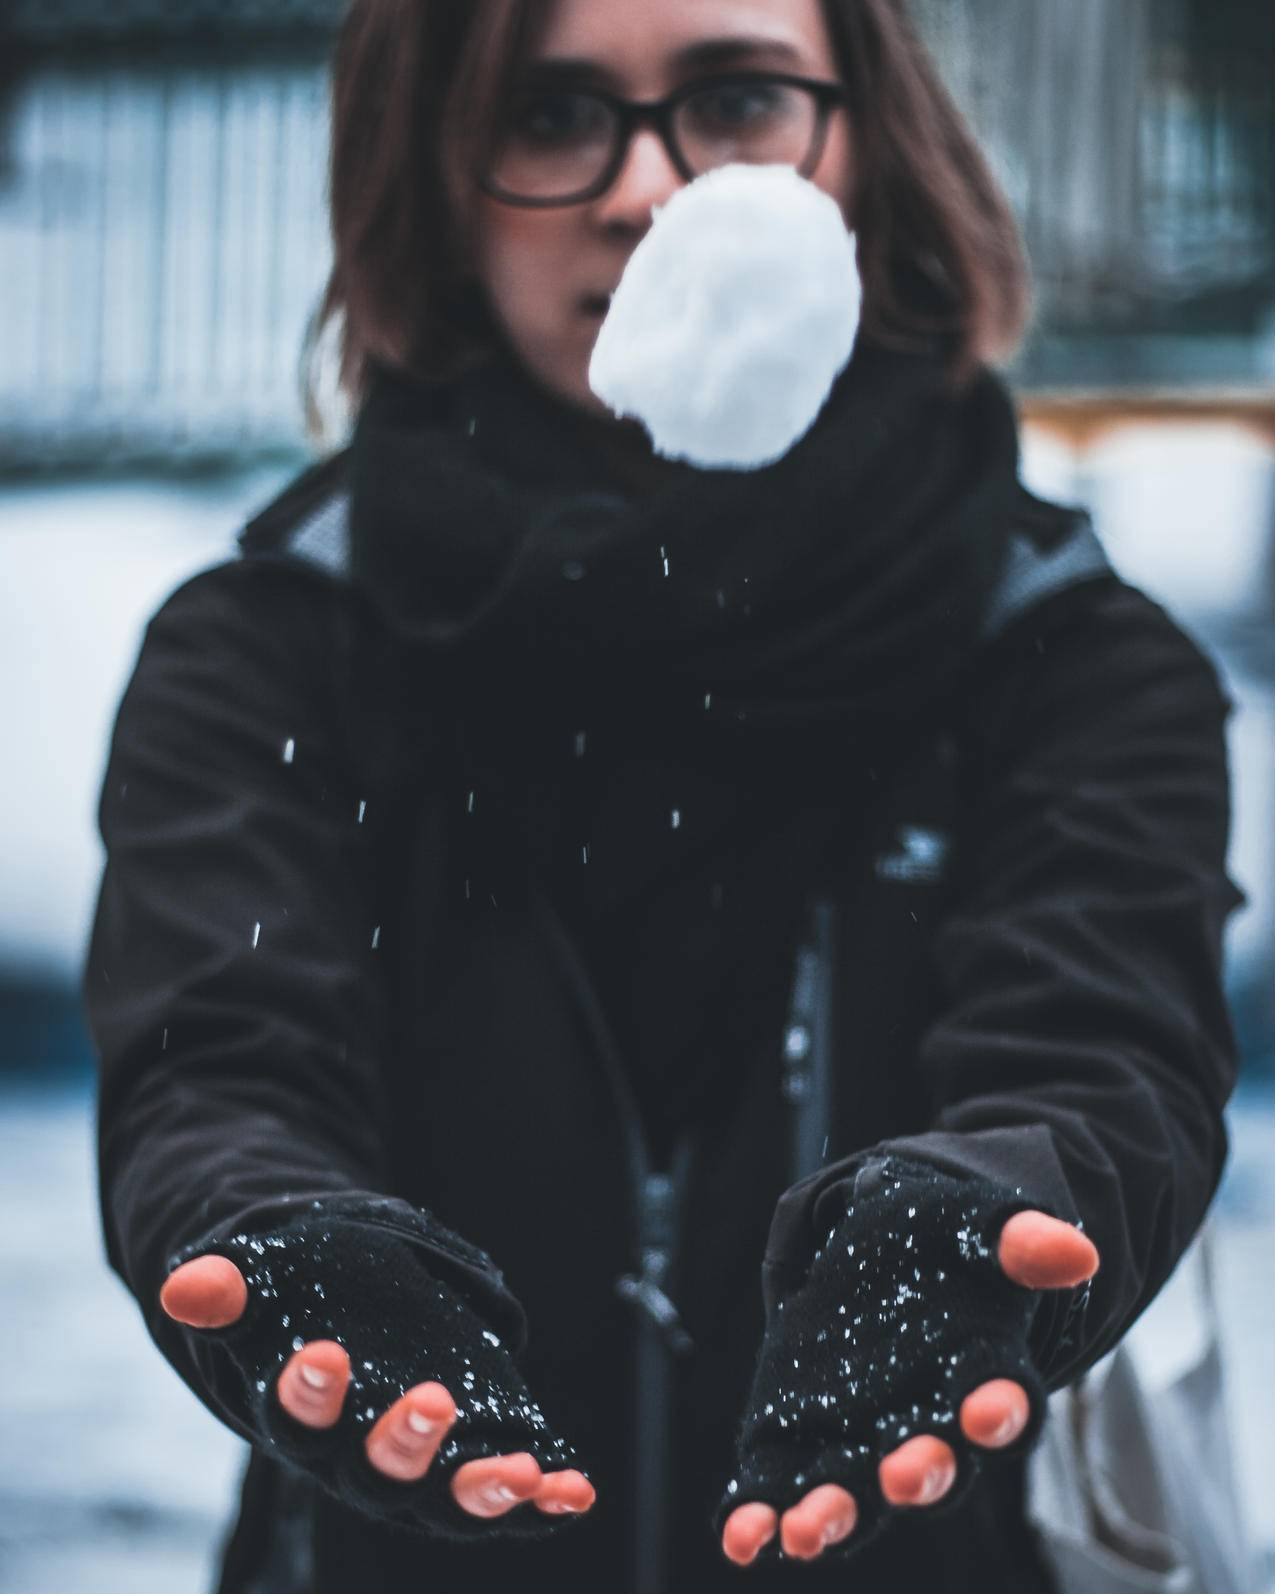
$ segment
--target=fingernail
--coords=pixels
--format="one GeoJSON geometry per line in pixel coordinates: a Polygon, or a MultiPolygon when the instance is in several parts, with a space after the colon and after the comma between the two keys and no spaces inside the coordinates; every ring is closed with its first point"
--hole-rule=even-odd
{"type": "Polygon", "coordinates": [[[408,1413],[407,1420],[409,1427],[417,1433],[428,1436],[433,1434],[437,1428],[437,1423],[413,1410],[408,1413]]]}
{"type": "Polygon", "coordinates": [[[300,1373],[303,1380],[314,1389],[319,1390],[326,1388],[332,1382],[330,1374],[308,1364],[303,1363],[300,1368],[300,1373]]]}
{"type": "Polygon", "coordinates": [[[1001,1446],[1006,1444],[1016,1437],[1021,1428],[1017,1418],[1013,1416],[1008,1416],[992,1435],[990,1443],[994,1446],[1001,1446]]]}
{"type": "Polygon", "coordinates": [[[939,1468],[931,1468],[927,1473],[924,1480],[921,1493],[922,1503],[930,1503],[943,1492],[947,1481],[947,1475],[945,1469],[939,1468]]]}

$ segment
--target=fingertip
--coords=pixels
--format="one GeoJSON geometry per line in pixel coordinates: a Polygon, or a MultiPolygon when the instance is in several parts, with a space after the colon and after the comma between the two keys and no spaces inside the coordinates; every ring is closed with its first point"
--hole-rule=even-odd
{"type": "Polygon", "coordinates": [[[878,1479],[882,1494],[888,1503],[894,1506],[923,1506],[933,1504],[948,1492],[955,1480],[957,1469],[955,1453],[947,1443],[936,1435],[922,1434],[909,1439],[881,1460],[878,1467],[878,1479]]]}
{"type": "Polygon", "coordinates": [[[561,1472],[543,1474],[535,1500],[537,1507],[547,1514],[582,1514],[590,1510],[596,1499],[596,1492],[589,1480],[577,1470],[569,1469],[561,1472]]]}
{"type": "Polygon", "coordinates": [[[537,1459],[528,1452],[519,1452],[496,1458],[502,1463],[501,1478],[520,1499],[530,1499],[540,1491],[544,1476],[537,1459]]]}
{"type": "Polygon", "coordinates": [[[204,1329],[220,1328],[232,1324],[242,1316],[247,1303],[247,1284],[238,1267],[228,1258],[213,1253],[188,1260],[170,1273],[160,1288],[159,1299],[161,1307],[170,1318],[187,1326],[204,1329]]]}
{"type": "Polygon", "coordinates": [[[563,1498],[567,1499],[579,1509],[589,1509],[595,1502],[597,1497],[596,1490],[590,1479],[577,1469],[569,1469],[558,1475],[563,1498]]]}
{"type": "Polygon", "coordinates": [[[788,1510],[781,1520],[780,1530],[781,1546],[785,1555],[795,1559],[811,1559],[822,1550],[824,1541],[821,1530],[816,1524],[794,1510],[788,1510]]]}
{"type": "Polygon", "coordinates": [[[778,1522],[778,1515],[774,1508],[762,1502],[748,1502],[732,1512],[723,1529],[722,1548],[728,1559],[741,1566],[750,1564],[774,1536],[778,1522]]]}
{"type": "Polygon", "coordinates": [[[1026,1428],[1030,1412],[1029,1399],[1023,1387],[1014,1380],[998,1379],[979,1386],[962,1400],[960,1411],[960,1429],[972,1443],[988,1449],[999,1449],[1013,1443],[1026,1428]]]}
{"type": "Polygon", "coordinates": [[[458,1413],[454,1399],[444,1385],[436,1381],[427,1381],[410,1389],[407,1394],[412,1409],[424,1418],[445,1428],[450,1428],[457,1419],[458,1413]]]}
{"type": "Polygon", "coordinates": [[[853,1532],[858,1520],[858,1507],[853,1495],[840,1485],[831,1483],[817,1486],[785,1513],[781,1523],[782,1544],[786,1554],[803,1559],[813,1559],[828,1546],[842,1542],[853,1532]]]}
{"type": "Polygon", "coordinates": [[[350,1360],[347,1350],[339,1342],[332,1340],[314,1340],[306,1343],[297,1354],[304,1364],[327,1374],[334,1380],[349,1376],[350,1360]]]}
{"type": "Polygon", "coordinates": [[[527,1451],[504,1455],[480,1457],[462,1464],[452,1477],[450,1486],[453,1497],[463,1509],[480,1516],[501,1515],[514,1506],[533,1498],[541,1489],[543,1478],[538,1462],[527,1451]]]}
{"type": "Polygon", "coordinates": [[[1077,1226],[1035,1209],[1015,1213],[1003,1226],[998,1247],[998,1259],[1007,1276],[1026,1287],[1041,1289],[1061,1289],[1075,1287],[1093,1277],[1099,1266],[1099,1254],[1093,1241],[1077,1226]]]}
{"type": "Polygon", "coordinates": [[[729,1523],[723,1531],[722,1540],[722,1549],[724,1556],[734,1564],[742,1567],[750,1565],[760,1551],[751,1536],[745,1536],[738,1530],[732,1530],[729,1523]]]}
{"type": "Polygon", "coordinates": [[[350,1372],[348,1353],[339,1343],[329,1340],[308,1342],[295,1352],[283,1366],[275,1383],[274,1397],[284,1412],[307,1427],[328,1429],[338,1421],[345,1401],[350,1372]]]}

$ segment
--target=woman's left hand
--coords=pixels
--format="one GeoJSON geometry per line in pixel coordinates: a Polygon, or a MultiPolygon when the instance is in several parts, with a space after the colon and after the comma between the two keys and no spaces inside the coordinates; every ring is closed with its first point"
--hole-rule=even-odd
{"type": "MultiPolygon", "coordinates": [[[[817,1557],[826,1545],[840,1543],[853,1533],[859,1511],[853,1496],[838,1484],[826,1483],[813,1489],[780,1516],[772,1506],[756,1500],[741,1505],[727,1518],[721,1538],[724,1554],[737,1565],[749,1565],[778,1530],[784,1555],[807,1560],[817,1557]]],[[[1034,1290],[1075,1287],[1092,1277],[1100,1264],[1096,1246],[1079,1229],[1038,1210],[1016,1212],[1002,1227],[997,1250],[1000,1267],[1011,1280],[1034,1290]]],[[[898,1507],[925,1507],[945,1497],[956,1476],[956,1458],[950,1445],[933,1434],[921,1434],[907,1440],[882,1459],[877,1470],[881,1491],[888,1504],[898,1507]]],[[[960,1429],[972,1444],[992,1451],[1012,1444],[1023,1431],[1028,1418],[1029,1400],[1023,1386],[1007,1378],[985,1382],[965,1397],[960,1407],[960,1429]]]]}

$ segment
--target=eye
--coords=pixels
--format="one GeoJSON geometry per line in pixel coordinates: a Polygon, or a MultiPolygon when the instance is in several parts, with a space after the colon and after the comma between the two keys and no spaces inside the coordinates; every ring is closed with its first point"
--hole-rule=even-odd
{"type": "Polygon", "coordinates": [[[772,121],[784,114],[786,103],[784,86],[761,83],[737,83],[705,88],[690,98],[687,104],[688,114],[702,124],[728,129],[744,128],[772,121]]]}
{"type": "Polygon", "coordinates": [[[590,95],[562,90],[544,90],[522,95],[514,104],[508,123],[510,133],[528,143],[551,145],[595,138],[607,131],[609,119],[606,107],[590,95]]]}

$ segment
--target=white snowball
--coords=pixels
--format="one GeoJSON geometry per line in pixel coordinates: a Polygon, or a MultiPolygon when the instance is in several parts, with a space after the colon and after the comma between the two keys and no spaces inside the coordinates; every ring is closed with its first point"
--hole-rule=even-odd
{"type": "Polygon", "coordinates": [[[665,205],[653,207],[653,224],[630,258],[595,343],[588,374],[591,388],[618,417],[636,417],[649,432],[655,453],[706,468],[756,469],[778,460],[810,429],[851,355],[859,324],[862,294],[853,238],[835,201],[788,165],[732,164],[714,169],[675,193],[665,205]]]}

